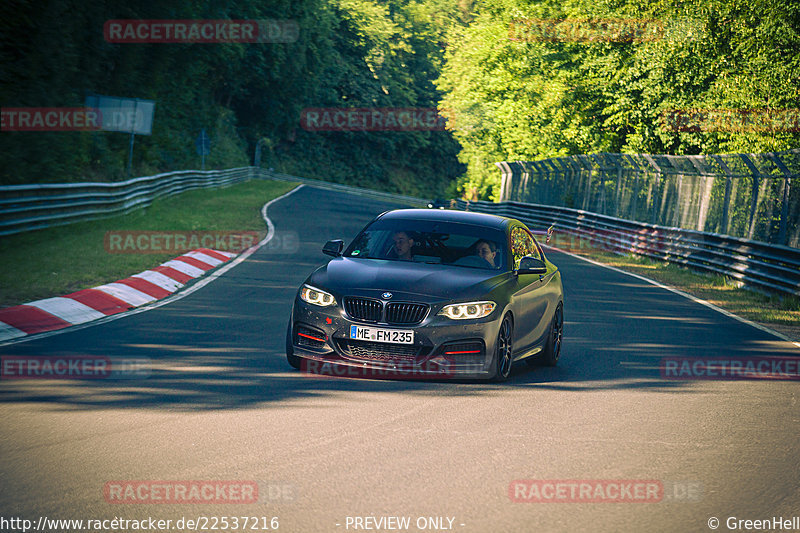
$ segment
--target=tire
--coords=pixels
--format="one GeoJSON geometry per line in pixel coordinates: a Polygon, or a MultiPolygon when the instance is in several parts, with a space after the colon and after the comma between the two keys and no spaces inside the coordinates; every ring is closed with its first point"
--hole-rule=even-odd
{"type": "Polygon", "coordinates": [[[301,358],[295,355],[294,354],[293,346],[292,341],[292,321],[290,321],[287,328],[286,341],[286,353],[288,364],[295,369],[300,370],[301,366],[301,358]]]}
{"type": "Polygon", "coordinates": [[[509,315],[505,315],[500,327],[495,345],[495,371],[494,382],[503,382],[507,380],[510,374],[513,358],[513,324],[509,315]]]}
{"type": "Polygon", "coordinates": [[[535,359],[540,364],[544,366],[552,367],[556,366],[560,356],[563,340],[563,304],[559,302],[553,317],[548,335],[547,343],[540,357],[535,359]]]}

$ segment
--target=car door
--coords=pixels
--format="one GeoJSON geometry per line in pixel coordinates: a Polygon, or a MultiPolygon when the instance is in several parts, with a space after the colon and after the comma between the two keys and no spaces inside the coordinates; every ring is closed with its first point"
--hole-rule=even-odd
{"type": "MultiPolygon", "coordinates": [[[[516,279],[516,284],[512,300],[512,309],[516,318],[514,330],[514,350],[516,358],[523,357],[538,345],[537,341],[541,339],[549,325],[545,319],[547,315],[548,301],[546,286],[552,273],[543,276],[536,274],[517,274],[516,279]]],[[[527,228],[521,225],[515,225],[510,229],[509,238],[511,253],[512,268],[516,271],[523,256],[530,256],[544,260],[534,238],[527,228]]]]}

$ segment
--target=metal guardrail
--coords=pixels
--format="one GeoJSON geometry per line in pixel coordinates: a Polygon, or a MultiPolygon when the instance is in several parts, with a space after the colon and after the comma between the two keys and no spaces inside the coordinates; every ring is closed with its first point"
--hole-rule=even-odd
{"type": "Polygon", "coordinates": [[[376,191],[278,173],[252,167],[242,167],[233,169],[206,171],[187,170],[136,178],[121,182],[38,184],[6,186],[0,187],[0,236],[119,215],[148,206],[156,199],[195,189],[225,186],[253,179],[270,179],[302,183],[315,187],[341,191],[387,201],[405,203],[411,205],[424,205],[426,201],[417,198],[376,191]]]}
{"type": "Polygon", "coordinates": [[[170,196],[194,189],[228,185],[248,180],[254,175],[251,166],[233,169],[214,171],[181,171],[136,178],[121,182],[38,184],[6,186],[0,187],[0,236],[77,222],[120,215],[150,205],[155,199],[170,196]]]}
{"type": "MultiPolygon", "coordinates": [[[[571,208],[516,202],[493,203],[487,202],[466,202],[458,200],[458,208],[515,217],[535,227],[545,228],[555,224],[559,231],[557,238],[564,234],[580,239],[579,245],[599,246],[618,253],[632,253],[729,276],[750,285],[773,291],[800,296],[800,249],[693,230],[642,223],[571,208]]],[[[119,215],[146,206],[156,199],[195,189],[229,185],[252,179],[268,179],[303,183],[309,186],[350,193],[385,201],[421,207],[428,202],[422,199],[284,174],[253,167],[213,171],[181,171],[111,183],[40,184],[0,187],[0,236],[75,222],[119,215]]]]}
{"type": "Polygon", "coordinates": [[[555,241],[551,245],[564,248],[585,247],[599,248],[620,254],[632,253],[713,273],[726,275],[748,285],[772,292],[800,296],[800,249],[700,231],[642,223],[575,209],[517,202],[467,202],[459,199],[456,203],[459,209],[512,217],[524,222],[532,228],[543,229],[555,224],[555,241]]]}

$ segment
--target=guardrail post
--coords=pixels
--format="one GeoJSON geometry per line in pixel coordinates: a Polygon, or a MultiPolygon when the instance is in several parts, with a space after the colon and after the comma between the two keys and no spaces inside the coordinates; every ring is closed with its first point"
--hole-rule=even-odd
{"type": "Polygon", "coordinates": [[[551,204],[550,191],[554,188],[552,184],[552,174],[549,165],[549,160],[542,160],[542,185],[540,189],[541,193],[539,196],[539,203],[551,204]]]}
{"type": "Polygon", "coordinates": [[[791,180],[790,176],[784,176],[784,187],[780,222],[779,237],[778,235],[779,244],[786,245],[788,244],[787,234],[788,216],[791,180]]]}
{"type": "Polygon", "coordinates": [[[600,176],[599,193],[597,197],[597,202],[595,206],[595,212],[606,214],[606,204],[605,177],[606,169],[604,159],[599,155],[591,155],[590,157],[597,163],[599,176],[600,176]]]}
{"type": "Polygon", "coordinates": [[[551,197],[555,205],[564,206],[564,192],[566,189],[566,172],[562,163],[559,159],[555,158],[550,160],[550,165],[555,169],[553,186],[551,193],[551,197]]]}
{"type": "Polygon", "coordinates": [[[566,207],[576,207],[578,199],[577,198],[577,193],[579,192],[581,171],[582,172],[580,163],[573,157],[571,157],[566,161],[569,164],[570,180],[573,185],[574,194],[572,195],[570,205],[566,207]]]}
{"type": "Polygon", "coordinates": [[[657,173],[654,176],[653,190],[652,201],[652,206],[651,223],[656,224],[658,220],[658,216],[660,201],[659,202],[661,184],[660,179],[661,174],[657,173]]]}
{"type": "Polygon", "coordinates": [[[701,160],[701,156],[687,156],[687,158],[694,168],[697,173],[697,179],[702,178],[703,183],[700,189],[700,196],[698,205],[696,230],[700,231],[704,230],[709,208],[711,201],[711,192],[713,187],[715,176],[708,172],[705,161],[701,160]]]}
{"type": "Polygon", "coordinates": [[[605,193],[605,171],[602,169],[599,170],[600,178],[600,193],[597,202],[598,202],[598,206],[597,212],[604,214],[606,210],[605,193]]]}
{"type": "Polygon", "coordinates": [[[580,159],[582,164],[588,171],[588,177],[582,205],[582,210],[587,210],[589,207],[589,203],[591,192],[592,179],[593,169],[591,162],[587,162],[584,158],[585,156],[580,159]]]}
{"type": "Polygon", "coordinates": [[[591,192],[593,176],[593,168],[589,168],[585,193],[583,205],[583,209],[586,210],[590,209],[591,192]]]}
{"type": "Polygon", "coordinates": [[[560,203],[557,199],[557,182],[560,170],[558,166],[556,166],[553,159],[547,159],[546,162],[548,166],[552,168],[552,172],[548,169],[549,181],[548,179],[547,201],[546,203],[550,205],[560,205],[560,203]]]}
{"type": "Polygon", "coordinates": [[[724,194],[723,207],[721,226],[720,233],[724,234],[728,234],[729,216],[730,206],[732,187],[732,179],[730,175],[726,175],[725,190],[724,194]]]}
{"type": "Polygon", "coordinates": [[[791,179],[792,175],[788,169],[777,154],[772,153],[770,154],[765,154],[776,166],[784,175],[784,186],[778,239],[780,244],[785,245],[787,244],[788,209],[789,209],[791,179]]]}
{"type": "Polygon", "coordinates": [[[543,173],[539,165],[534,162],[528,162],[527,165],[528,170],[531,176],[528,182],[528,190],[527,201],[533,203],[537,201],[540,187],[543,181],[543,173]]]}
{"type": "Polygon", "coordinates": [[[518,187],[518,201],[528,201],[527,193],[528,195],[528,183],[530,178],[530,174],[529,165],[521,161],[517,161],[513,164],[520,166],[520,175],[518,187]]]}
{"type": "Polygon", "coordinates": [[[711,192],[713,188],[715,177],[713,176],[703,175],[703,183],[702,196],[699,203],[699,207],[697,229],[699,231],[704,231],[712,196],[711,192]]]}
{"type": "Polygon", "coordinates": [[[652,210],[651,221],[652,225],[657,223],[658,208],[659,184],[659,176],[663,173],[661,168],[651,155],[647,154],[641,154],[648,163],[656,172],[654,179],[652,201],[653,199],[653,205],[652,210]]]}
{"type": "Polygon", "coordinates": [[[644,174],[646,177],[646,172],[639,164],[633,156],[629,155],[625,155],[625,157],[632,167],[630,171],[634,177],[634,181],[631,193],[631,205],[628,211],[629,213],[629,218],[633,220],[638,220],[638,212],[637,210],[638,198],[640,194],[639,187],[639,181],[640,175],[644,174]]]}
{"type": "Polygon", "coordinates": [[[681,200],[683,185],[683,175],[678,173],[676,187],[677,191],[677,197],[676,199],[673,217],[673,221],[672,225],[675,227],[679,227],[682,225],[683,217],[683,212],[681,204],[681,200]]]}
{"type": "Polygon", "coordinates": [[[508,162],[498,162],[494,164],[500,169],[501,173],[500,196],[500,201],[502,202],[512,200],[511,192],[513,185],[512,180],[513,176],[512,171],[508,162]]]}
{"type": "Polygon", "coordinates": [[[750,215],[748,227],[748,239],[752,239],[754,234],[756,219],[756,215],[758,203],[759,191],[760,173],[755,165],[746,154],[739,154],[741,159],[751,172],[753,181],[752,185],[751,202],[750,215]]]}
{"type": "Polygon", "coordinates": [[[532,191],[527,200],[532,203],[543,203],[542,199],[544,194],[544,190],[546,185],[545,180],[546,180],[545,173],[545,166],[543,162],[530,161],[527,165],[533,167],[536,174],[536,178],[533,182],[532,191]]]}
{"type": "Polygon", "coordinates": [[[723,159],[718,155],[714,155],[713,158],[717,162],[724,173],[726,179],[724,196],[722,210],[722,217],[721,226],[719,232],[723,234],[728,234],[729,216],[732,187],[732,173],[723,159]]]}
{"type": "Polygon", "coordinates": [[[614,216],[619,218],[619,212],[620,196],[622,175],[623,171],[621,158],[617,158],[617,174],[615,191],[615,195],[614,216]]]}

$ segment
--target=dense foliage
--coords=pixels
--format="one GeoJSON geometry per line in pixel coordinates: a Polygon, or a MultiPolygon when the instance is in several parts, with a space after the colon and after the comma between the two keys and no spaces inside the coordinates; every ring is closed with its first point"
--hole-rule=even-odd
{"type": "Polygon", "coordinates": [[[762,131],[752,126],[708,128],[724,131],[678,131],[668,119],[670,111],[707,109],[754,110],[753,116],[765,110],[789,110],[796,122],[800,110],[800,3],[796,0],[543,0],[484,0],[476,6],[471,25],[453,29],[439,86],[446,95],[441,105],[467,118],[455,134],[463,147],[459,157],[469,168],[458,187],[469,196],[488,197],[498,194],[499,174],[493,162],[507,160],[529,160],[583,153],[612,152],[685,154],[778,151],[799,146],[798,132],[762,131]],[[595,31],[594,40],[560,38],[570,33],[562,31],[553,38],[552,27],[541,31],[542,21],[561,20],[585,22],[604,20],[646,23],[660,28],[657,38],[605,39],[595,31]]]}
{"type": "MultiPolygon", "coordinates": [[[[89,93],[156,100],[153,135],[135,137],[133,175],[146,175],[161,171],[201,167],[194,142],[201,128],[208,130],[212,143],[207,169],[252,164],[256,143],[263,141],[262,166],[307,176],[413,194],[441,194],[464,169],[456,158],[458,145],[448,131],[311,132],[300,128],[301,111],[309,107],[436,107],[440,97],[432,81],[438,77],[444,51],[444,33],[462,18],[455,1],[349,0],[132,0],[125,3],[107,0],[4,0],[0,9],[1,106],[5,107],[80,107],[89,93]],[[296,21],[300,37],[289,43],[153,44],[111,43],[103,35],[104,22],[119,19],[219,19],[296,21]]],[[[125,178],[130,136],[116,132],[1,132],[0,137],[2,183],[121,179],[125,178]]]]}
{"type": "MultiPolygon", "coordinates": [[[[457,186],[466,196],[488,198],[496,194],[499,175],[494,162],[597,152],[641,152],[682,154],[773,151],[798,146],[798,132],[742,131],[676,131],[665,126],[665,114],[673,110],[714,109],[797,110],[800,106],[800,1],[792,0],[134,0],[124,3],[108,0],[6,0],[0,4],[0,103],[4,107],[79,106],[89,93],[156,100],[153,135],[136,137],[133,175],[201,166],[193,141],[202,127],[211,134],[210,169],[250,164],[258,141],[264,146],[262,165],[291,173],[411,194],[438,195],[457,186]],[[300,38],[290,43],[168,44],[115,44],[103,39],[103,24],[109,19],[272,19],[296,21],[300,38]],[[438,107],[450,120],[451,131],[405,131],[318,132],[299,127],[303,108],[438,107]],[[543,39],[525,23],[548,21],[642,21],[662,28],[657,39],[543,39]]],[[[0,133],[2,183],[125,178],[129,136],[113,132],[0,133]]]]}

